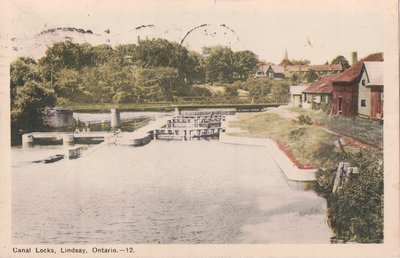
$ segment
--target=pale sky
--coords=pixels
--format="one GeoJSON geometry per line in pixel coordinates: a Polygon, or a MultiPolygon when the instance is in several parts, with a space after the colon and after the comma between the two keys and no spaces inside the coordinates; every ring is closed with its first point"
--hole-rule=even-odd
{"type": "MultiPolygon", "coordinates": [[[[83,0],[57,1],[24,1],[11,2],[9,15],[11,22],[8,26],[8,38],[16,37],[15,44],[27,45],[41,31],[56,27],[74,27],[91,30],[95,33],[101,34],[95,39],[84,39],[93,44],[104,43],[107,38],[111,44],[122,43],[137,43],[137,36],[163,37],[179,43],[189,30],[202,24],[209,24],[210,26],[196,30],[186,38],[184,46],[197,50],[204,44],[221,44],[230,45],[233,50],[251,50],[264,60],[279,63],[287,49],[290,59],[307,59],[316,65],[331,60],[338,55],[342,55],[349,59],[350,52],[357,51],[359,57],[384,50],[384,18],[380,1],[339,0],[317,1],[311,0],[295,1],[221,0],[187,1],[179,0],[127,1],[117,0],[109,1],[97,0],[87,1],[83,0]],[[146,24],[154,24],[154,27],[138,31],[133,28],[146,24]],[[233,32],[219,25],[222,24],[228,26],[233,32]],[[110,34],[104,33],[105,29],[110,29],[110,34]]],[[[25,46],[26,51],[34,51],[25,46]]],[[[35,41],[44,40],[36,37],[35,41]]]]}

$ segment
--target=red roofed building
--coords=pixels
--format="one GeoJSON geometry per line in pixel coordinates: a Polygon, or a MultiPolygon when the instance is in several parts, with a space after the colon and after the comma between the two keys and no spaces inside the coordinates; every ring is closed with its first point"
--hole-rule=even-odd
{"type": "Polygon", "coordinates": [[[358,100],[359,84],[361,77],[362,68],[365,61],[378,62],[383,61],[383,53],[376,53],[368,56],[355,63],[349,68],[333,78],[332,105],[332,110],[334,114],[339,114],[350,117],[358,115],[358,100]]]}
{"type": "Polygon", "coordinates": [[[332,90],[333,92],[332,79],[338,75],[332,74],[325,76],[313,83],[305,89],[303,90],[304,100],[304,107],[309,107],[316,110],[320,109],[327,110],[331,110],[332,104],[332,90]]]}

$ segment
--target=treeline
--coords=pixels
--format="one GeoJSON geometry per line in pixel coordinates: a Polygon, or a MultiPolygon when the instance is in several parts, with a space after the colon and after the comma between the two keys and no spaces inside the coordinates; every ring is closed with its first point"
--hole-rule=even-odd
{"type": "Polygon", "coordinates": [[[112,47],[108,45],[93,46],[89,44],[79,44],[67,41],[58,43],[47,49],[45,55],[38,60],[25,57],[18,58],[12,62],[10,68],[11,116],[13,132],[20,130],[37,130],[42,128],[41,115],[44,107],[63,106],[79,103],[141,103],[159,101],[174,101],[180,96],[206,96],[211,94],[209,90],[193,87],[194,84],[233,83],[237,81],[244,81],[252,75],[257,66],[258,60],[256,55],[250,51],[241,51],[235,52],[225,47],[206,47],[202,55],[196,52],[190,51],[176,43],[161,39],[143,40],[137,45],[133,44],[119,45],[112,47]]]}
{"type": "Polygon", "coordinates": [[[241,51],[235,52],[225,47],[213,47],[205,48],[205,56],[190,51],[176,43],[162,39],[144,40],[138,44],[119,45],[114,48],[107,45],[92,46],[88,44],[78,44],[70,42],[61,42],[55,44],[47,50],[45,56],[37,61],[27,58],[20,58],[11,63],[11,84],[12,94],[15,94],[18,87],[22,87],[26,82],[37,82],[44,88],[54,92],[58,104],[85,103],[138,103],[152,101],[172,101],[178,96],[186,96],[195,95],[197,91],[192,89],[192,84],[211,83],[231,83],[237,80],[245,80],[255,71],[258,61],[256,55],[250,51],[241,51]]]}

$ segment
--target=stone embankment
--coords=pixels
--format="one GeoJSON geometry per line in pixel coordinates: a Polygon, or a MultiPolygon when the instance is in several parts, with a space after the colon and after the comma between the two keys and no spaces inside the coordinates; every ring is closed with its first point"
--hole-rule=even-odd
{"type": "Polygon", "coordinates": [[[244,145],[248,145],[265,147],[268,153],[274,160],[288,180],[296,182],[312,182],[316,181],[316,173],[317,169],[301,169],[297,167],[293,161],[289,159],[286,155],[272,139],[264,138],[258,138],[242,137],[227,135],[230,133],[235,133],[240,132],[240,128],[235,128],[229,127],[228,123],[236,118],[236,116],[228,116],[226,120],[227,121],[223,121],[221,126],[223,129],[220,135],[219,141],[223,143],[244,145]]]}

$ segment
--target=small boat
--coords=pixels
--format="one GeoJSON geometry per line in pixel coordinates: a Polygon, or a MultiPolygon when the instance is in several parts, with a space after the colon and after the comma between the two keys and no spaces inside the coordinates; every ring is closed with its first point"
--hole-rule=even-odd
{"type": "Polygon", "coordinates": [[[64,158],[65,155],[61,154],[58,154],[51,156],[46,159],[44,159],[44,163],[53,163],[60,160],[64,158]]]}

